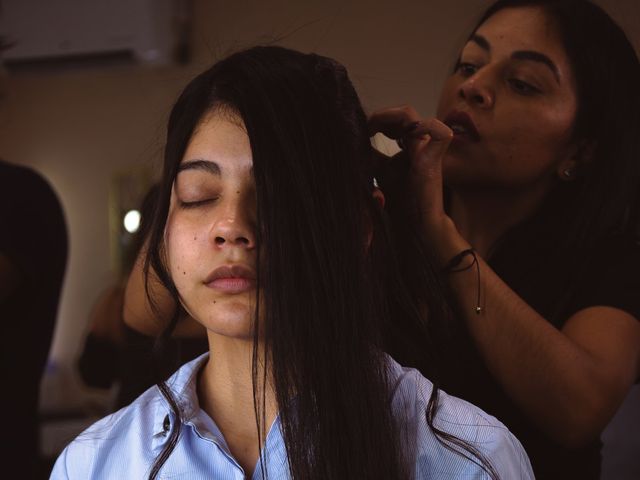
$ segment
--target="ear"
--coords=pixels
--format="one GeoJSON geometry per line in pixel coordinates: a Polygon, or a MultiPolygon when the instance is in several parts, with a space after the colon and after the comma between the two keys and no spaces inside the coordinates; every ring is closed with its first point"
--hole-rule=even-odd
{"type": "Polygon", "coordinates": [[[569,156],[558,164],[556,172],[561,181],[573,181],[581,169],[593,161],[595,150],[595,142],[585,140],[577,143],[573,148],[573,150],[569,156]]]}

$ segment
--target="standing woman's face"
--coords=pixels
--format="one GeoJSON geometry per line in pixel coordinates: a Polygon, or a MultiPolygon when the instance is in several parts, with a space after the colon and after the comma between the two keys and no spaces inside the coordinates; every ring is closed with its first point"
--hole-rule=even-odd
{"type": "Polygon", "coordinates": [[[251,148],[243,123],[239,118],[229,113],[223,114],[215,112],[206,116],[194,132],[183,157],[173,186],[164,239],[169,272],[179,293],[181,302],[189,314],[207,328],[211,333],[228,337],[253,339],[253,323],[256,301],[256,197],[251,148]]]}
{"type": "Polygon", "coordinates": [[[575,148],[572,142],[572,128],[577,110],[575,86],[571,67],[554,23],[542,9],[535,7],[519,7],[498,11],[480,26],[463,48],[455,71],[446,81],[439,101],[437,116],[454,130],[454,139],[445,159],[444,172],[446,182],[452,187],[507,188],[523,189],[550,186],[563,171],[574,166],[575,148]]]}

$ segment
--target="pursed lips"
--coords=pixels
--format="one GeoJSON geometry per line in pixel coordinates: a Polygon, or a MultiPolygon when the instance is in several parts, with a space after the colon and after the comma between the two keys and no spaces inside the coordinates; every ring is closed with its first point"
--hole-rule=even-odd
{"type": "Polygon", "coordinates": [[[237,264],[235,265],[224,265],[217,268],[207,276],[203,283],[208,287],[221,292],[231,294],[244,292],[255,288],[255,274],[253,270],[242,265],[237,264]]]}
{"type": "Polygon", "coordinates": [[[454,111],[445,116],[444,123],[451,128],[454,134],[454,141],[461,141],[476,142],[480,140],[481,138],[477,128],[470,115],[465,112],[459,111],[454,111]]]}

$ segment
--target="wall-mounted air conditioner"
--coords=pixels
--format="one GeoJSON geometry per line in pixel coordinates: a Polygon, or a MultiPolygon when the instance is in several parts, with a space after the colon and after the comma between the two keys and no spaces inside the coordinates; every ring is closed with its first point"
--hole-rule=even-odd
{"type": "Polygon", "coordinates": [[[143,63],[166,64],[176,60],[176,51],[185,46],[179,44],[186,41],[184,27],[188,22],[189,0],[1,0],[0,5],[0,36],[13,45],[1,55],[6,63],[39,61],[73,57],[88,58],[95,56],[124,53],[143,63]]]}

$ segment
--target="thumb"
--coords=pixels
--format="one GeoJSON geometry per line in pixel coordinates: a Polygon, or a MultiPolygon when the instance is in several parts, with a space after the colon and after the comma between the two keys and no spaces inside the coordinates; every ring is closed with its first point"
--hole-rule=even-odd
{"type": "Polygon", "coordinates": [[[453,131],[446,125],[434,117],[420,123],[419,127],[412,133],[412,139],[409,150],[411,161],[411,170],[417,175],[430,175],[441,172],[443,159],[448,149],[453,138],[453,131]]]}
{"type": "Polygon", "coordinates": [[[443,188],[442,167],[443,159],[453,138],[453,133],[450,128],[436,119],[430,119],[421,123],[409,143],[409,155],[411,160],[410,173],[410,181],[417,203],[418,210],[426,217],[439,216],[444,214],[443,197],[443,188]]]}

